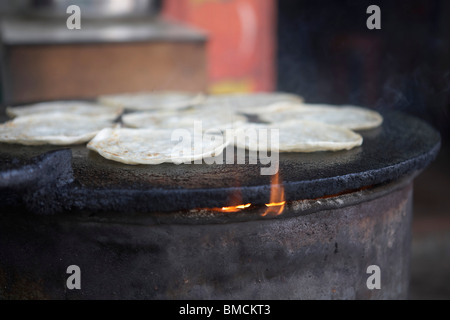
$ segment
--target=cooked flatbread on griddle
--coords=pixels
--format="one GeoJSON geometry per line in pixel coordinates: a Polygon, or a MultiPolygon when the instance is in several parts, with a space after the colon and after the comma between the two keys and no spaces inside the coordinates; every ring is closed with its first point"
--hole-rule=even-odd
{"type": "Polygon", "coordinates": [[[164,91],[160,92],[149,92],[131,93],[112,95],[104,95],[97,98],[98,102],[105,105],[122,107],[127,110],[136,111],[165,110],[175,110],[185,108],[200,103],[204,101],[204,95],[200,93],[196,93],[171,91],[164,91]]]}
{"type": "Polygon", "coordinates": [[[300,104],[303,103],[303,97],[294,94],[281,92],[259,92],[255,93],[243,93],[223,94],[209,95],[203,103],[197,105],[195,108],[200,109],[225,109],[234,111],[239,113],[250,114],[258,114],[265,108],[271,105],[282,102],[287,102],[300,104]]]}
{"type": "Polygon", "coordinates": [[[222,109],[218,109],[216,110],[192,110],[173,112],[138,112],[126,114],[122,117],[122,121],[125,126],[133,128],[173,129],[182,128],[189,129],[193,129],[196,124],[200,123],[203,130],[232,128],[247,122],[247,117],[222,109]]]}
{"type": "Polygon", "coordinates": [[[240,148],[243,148],[254,151],[258,151],[262,149],[269,151],[290,152],[304,152],[327,151],[349,150],[362,144],[363,140],[362,136],[348,129],[318,122],[295,120],[276,124],[269,125],[263,124],[247,124],[243,126],[235,131],[235,145],[240,148]],[[260,139],[259,129],[265,129],[269,138],[271,136],[270,129],[279,129],[279,140],[273,142],[268,139],[269,143],[262,143],[260,139]]]}
{"type": "Polygon", "coordinates": [[[354,106],[337,106],[317,104],[285,104],[283,105],[278,105],[278,110],[271,112],[268,109],[266,113],[258,114],[259,118],[264,121],[275,124],[294,119],[302,121],[311,121],[324,123],[338,126],[354,130],[360,130],[376,128],[382,124],[383,118],[378,112],[365,108],[354,106]]]}
{"type": "Polygon", "coordinates": [[[220,155],[228,144],[222,136],[211,133],[203,133],[202,131],[184,130],[181,132],[186,140],[180,141],[176,131],[172,130],[139,129],[123,128],[117,128],[115,129],[105,129],[98,133],[87,145],[89,149],[97,152],[102,156],[107,159],[127,164],[147,164],[152,165],[164,163],[184,163],[220,155]]]}
{"type": "Polygon", "coordinates": [[[84,143],[90,140],[103,128],[110,127],[114,125],[111,121],[87,116],[57,113],[52,113],[48,114],[39,114],[35,115],[21,116],[0,125],[0,142],[21,144],[28,145],[41,145],[45,144],[62,145],[67,145],[84,143]]]}
{"type": "Polygon", "coordinates": [[[15,117],[24,116],[35,114],[62,113],[66,113],[78,115],[82,115],[91,117],[100,118],[106,120],[116,120],[121,114],[124,108],[120,107],[113,107],[101,105],[97,103],[82,101],[50,101],[48,102],[44,102],[22,106],[7,107],[6,111],[9,116],[13,118],[15,117]]]}

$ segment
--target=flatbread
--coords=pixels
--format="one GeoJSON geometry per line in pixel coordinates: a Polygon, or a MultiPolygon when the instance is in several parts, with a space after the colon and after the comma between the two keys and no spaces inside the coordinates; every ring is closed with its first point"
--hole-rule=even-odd
{"type": "Polygon", "coordinates": [[[56,113],[51,114],[42,114],[23,116],[14,119],[0,125],[0,142],[21,144],[26,145],[41,145],[45,144],[62,145],[68,145],[84,143],[91,139],[102,129],[106,127],[112,127],[114,124],[110,121],[86,116],[56,113]]]}
{"type": "Polygon", "coordinates": [[[81,101],[51,101],[22,106],[7,107],[6,112],[12,118],[20,116],[25,116],[34,114],[61,113],[66,113],[86,116],[104,119],[105,120],[114,120],[118,118],[123,111],[123,107],[110,107],[91,102],[81,101]]]}
{"type": "Polygon", "coordinates": [[[360,107],[347,105],[341,106],[337,106],[317,104],[293,104],[286,103],[279,105],[277,110],[266,110],[269,111],[258,115],[261,120],[275,124],[294,119],[305,121],[311,121],[324,123],[338,126],[354,130],[372,129],[381,125],[383,121],[382,117],[378,112],[360,107]]]}
{"type": "Polygon", "coordinates": [[[236,114],[236,113],[221,109],[216,110],[192,110],[173,112],[138,112],[126,114],[122,117],[122,121],[125,126],[133,128],[173,129],[181,128],[192,129],[200,124],[203,130],[234,128],[248,121],[245,116],[236,114]]]}
{"type": "Polygon", "coordinates": [[[136,111],[165,110],[175,110],[184,108],[201,103],[205,98],[203,94],[199,93],[195,93],[171,91],[164,91],[160,92],[148,92],[132,93],[113,95],[105,95],[98,97],[98,102],[105,105],[122,107],[127,110],[136,111]]]}
{"type": "MultiPolygon", "coordinates": [[[[362,144],[363,140],[362,136],[348,129],[318,122],[295,120],[271,125],[259,124],[248,124],[240,128],[235,131],[235,136],[238,137],[234,142],[237,147],[253,151],[259,151],[263,149],[268,151],[289,152],[305,152],[328,151],[349,150],[362,144]],[[266,145],[261,143],[259,138],[259,129],[279,129],[279,138],[278,145],[271,142],[268,137],[269,143],[266,145]],[[258,134],[252,134],[247,130],[252,130],[258,134]]],[[[272,136],[269,130],[267,131],[266,137],[272,136]]]]}
{"type": "Polygon", "coordinates": [[[89,149],[97,152],[102,156],[107,159],[127,164],[135,165],[140,164],[154,165],[164,163],[184,163],[219,155],[223,152],[223,150],[229,143],[223,137],[214,135],[213,133],[204,133],[201,131],[188,130],[189,140],[184,141],[188,144],[187,149],[178,139],[178,135],[172,130],[139,129],[123,128],[117,128],[115,129],[105,129],[98,133],[87,145],[89,149]]]}
{"type": "Polygon", "coordinates": [[[261,112],[266,108],[274,108],[268,106],[282,102],[287,102],[299,104],[303,103],[303,98],[300,96],[295,94],[280,92],[259,92],[255,93],[245,93],[223,94],[212,95],[208,96],[204,102],[196,106],[196,108],[211,109],[225,109],[234,111],[238,113],[247,114],[257,114],[261,112]]]}

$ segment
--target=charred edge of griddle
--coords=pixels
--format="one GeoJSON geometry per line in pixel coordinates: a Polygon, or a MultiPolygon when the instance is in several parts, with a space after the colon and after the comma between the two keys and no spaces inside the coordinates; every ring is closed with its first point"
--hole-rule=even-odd
{"type": "Polygon", "coordinates": [[[173,213],[171,216],[172,221],[164,219],[167,215],[159,215],[161,224],[165,220],[170,223],[176,222],[187,223],[226,223],[253,220],[282,219],[312,214],[318,211],[329,210],[348,206],[375,199],[406,186],[410,184],[414,178],[419,172],[416,172],[411,175],[406,176],[394,181],[389,181],[375,185],[344,191],[334,195],[325,196],[313,199],[303,199],[286,202],[283,212],[279,215],[263,215],[267,208],[265,205],[255,205],[237,212],[230,213],[218,212],[213,209],[207,208],[202,208],[181,212],[173,213]]]}
{"type": "Polygon", "coordinates": [[[265,205],[253,205],[238,212],[228,213],[214,211],[213,209],[203,208],[165,213],[158,212],[154,213],[134,212],[130,212],[125,215],[121,212],[94,212],[87,210],[71,215],[74,219],[102,223],[115,223],[135,225],[163,225],[167,224],[178,225],[193,225],[226,224],[253,221],[266,221],[274,219],[286,219],[313,214],[319,211],[331,210],[345,207],[377,199],[397,190],[410,187],[414,178],[416,174],[406,176],[400,179],[376,185],[364,187],[356,190],[351,190],[332,196],[326,196],[315,199],[306,199],[290,201],[286,203],[283,213],[277,216],[271,215],[263,215],[267,208],[265,205]]]}

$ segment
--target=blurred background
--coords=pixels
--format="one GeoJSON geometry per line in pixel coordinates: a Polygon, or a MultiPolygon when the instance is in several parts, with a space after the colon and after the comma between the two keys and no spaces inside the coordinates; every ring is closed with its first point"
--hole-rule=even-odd
{"type": "Polygon", "coordinates": [[[143,0],[30,0],[12,1],[2,0],[0,4],[1,26],[1,104],[20,103],[53,99],[92,98],[101,94],[173,89],[216,93],[237,92],[279,91],[299,93],[307,102],[360,105],[377,110],[396,109],[419,117],[441,132],[443,143],[439,157],[415,180],[411,290],[411,299],[450,299],[450,147],[450,0],[402,0],[376,1],[354,0],[143,0]],[[69,30],[66,25],[68,4],[78,4],[81,8],[81,30],[69,30]],[[369,30],[366,25],[368,6],[374,4],[381,8],[381,30],[369,30]]]}

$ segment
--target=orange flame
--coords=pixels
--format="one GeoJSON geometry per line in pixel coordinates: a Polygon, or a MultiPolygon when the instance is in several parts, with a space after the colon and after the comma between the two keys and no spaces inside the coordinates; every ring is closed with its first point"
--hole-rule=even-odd
{"type": "Polygon", "coordinates": [[[280,183],[279,172],[276,173],[271,179],[270,203],[266,204],[267,209],[265,211],[261,216],[277,216],[282,214],[284,210],[286,202],[285,199],[285,194],[283,185],[280,183]]]}
{"type": "MultiPolygon", "coordinates": [[[[270,203],[265,204],[266,208],[262,216],[277,216],[282,214],[285,208],[286,201],[285,200],[285,194],[283,185],[280,181],[279,173],[275,174],[277,175],[272,176],[271,181],[270,199],[270,203]]],[[[253,204],[249,203],[247,204],[242,204],[218,208],[214,208],[208,209],[216,212],[231,213],[239,212],[248,208],[253,204]]],[[[241,203],[242,199],[240,192],[239,192],[234,195],[234,203],[241,203]]]]}
{"type": "Polygon", "coordinates": [[[215,208],[211,209],[214,211],[223,212],[229,212],[233,213],[234,212],[238,212],[242,210],[250,207],[251,205],[251,203],[247,204],[244,204],[235,206],[231,206],[219,208],[215,208]]]}
{"type": "Polygon", "coordinates": [[[239,182],[237,182],[238,187],[235,192],[231,195],[230,200],[230,206],[227,206],[219,208],[213,208],[210,210],[217,212],[231,213],[238,212],[245,209],[249,208],[251,205],[251,203],[245,204],[243,204],[242,193],[241,195],[241,190],[239,187],[239,182]]]}

